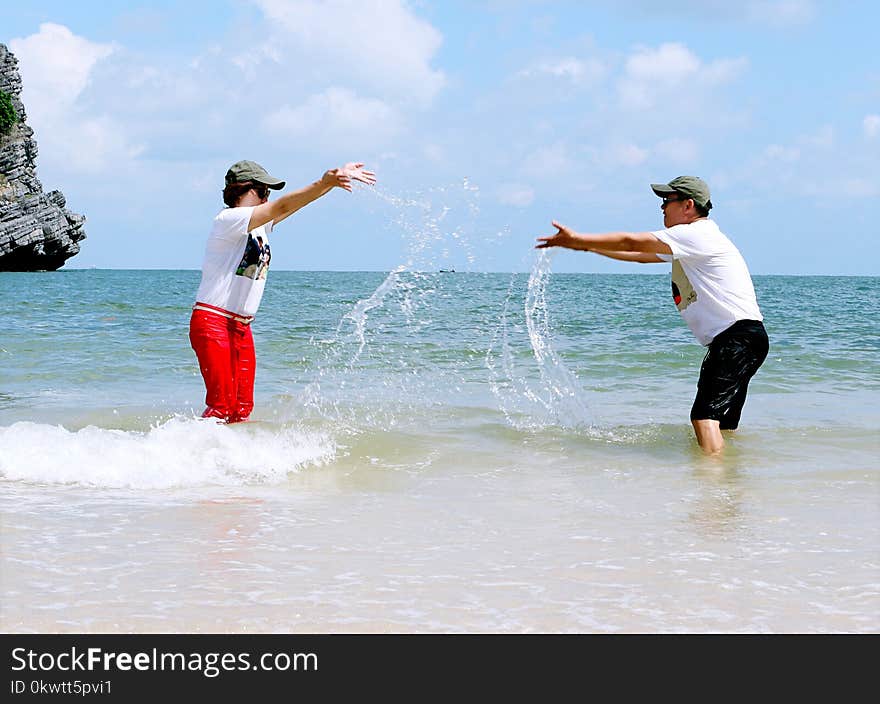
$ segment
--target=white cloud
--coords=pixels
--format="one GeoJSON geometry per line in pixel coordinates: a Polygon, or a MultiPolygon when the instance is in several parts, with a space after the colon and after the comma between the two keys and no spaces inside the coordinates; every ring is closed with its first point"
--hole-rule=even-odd
{"type": "Polygon", "coordinates": [[[629,167],[640,165],[647,159],[648,152],[634,144],[622,144],[611,148],[609,155],[610,161],[616,164],[629,167]]]}
{"type": "Polygon", "coordinates": [[[692,140],[681,138],[672,138],[660,141],[654,148],[654,153],[666,161],[671,163],[685,165],[693,164],[699,159],[699,148],[696,142],[692,140]]]}
{"type": "Polygon", "coordinates": [[[9,43],[10,48],[19,60],[23,83],[23,98],[30,118],[39,121],[46,115],[53,115],[71,108],[88,83],[90,73],[97,62],[111,55],[116,49],[116,45],[95,43],[73,34],[68,28],[57,24],[43,23],[38,33],[22,39],[12,39],[9,43]]]}
{"type": "Polygon", "coordinates": [[[669,100],[672,90],[680,88],[696,90],[728,82],[742,72],[748,62],[743,58],[718,60],[706,64],[685,46],[679,43],[665,43],[655,49],[649,48],[638,48],[626,61],[623,76],[618,86],[619,96],[625,108],[649,109],[662,99],[669,100]]]}
{"type": "Polygon", "coordinates": [[[88,174],[98,174],[109,168],[116,169],[123,162],[131,162],[144,152],[144,146],[131,143],[120,125],[109,117],[99,116],[85,119],[74,126],[76,138],[82,141],[70,144],[68,149],[63,152],[58,148],[59,155],[65,154],[70,158],[77,169],[88,174]]]}
{"type": "Polygon", "coordinates": [[[526,175],[538,178],[559,177],[573,168],[573,163],[567,146],[561,142],[547,147],[542,147],[529,154],[525,159],[521,171],[526,175]]]}
{"type": "Polygon", "coordinates": [[[144,153],[152,160],[211,159],[228,148],[228,136],[255,119],[276,138],[275,151],[302,151],[304,145],[316,152],[355,148],[366,156],[373,148],[384,149],[391,138],[401,135],[415,108],[423,107],[423,99],[437,91],[443,76],[427,65],[441,40],[435,30],[411,15],[405,4],[375,3],[373,21],[383,21],[404,37],[399,43],[385,37],[370,36],[371,26],[364,15],[365,10],[343,0],[331,0],[330,3],[265,0],[276,12],[303,10],[315,21],[307,38],[283,28],[271,29],[271,17],[255,28],[267,40],[249,52],[247,62],[216,44],[194,47],[188,56],[143,55],[111,42],[94,42],[58,24],[42,24],[39,33],[10,42],[11,49],[19,58],[25,86],[23,100],[40,146],[40,170],[52,179],[66,179],[81,173],[95,175],[102,169],[145,168],[144,153]],[[338,49],[315,50],[312,60],[305,64],[299,54],[311,53],[311,41],[324,40],[338,49]],[[387,91],[358,80],[357,71],[371,72],[387,91]],[[403,46],[400,65],[392,70],[389,47],[403,46]],[[330,57],[321,51],[335,51],[344,46],[338,56],[330,57]],[[266,84],[284,88],[266,93],[266,84]],[[417,46],[426,52],[420,65],[417,46]],[[337,28],[333,21],[334,14],[342,18],[337,28]],[[356,30],[353,24],[362,21],[364,26],[356,30]],[[335,26],[342,34],[334,38],[335,26]]]}
{"type": "Polygon", "coordinates": [[[814,19],[816,12],[813,0],[753,0],[745,5],[748,19],[760,23],[782,26],[807,24],[814,19]]]}
{"type": "MultiPolygon", "coordinates": [[[[726,23],[742,21],[771,26],[783,27],[808,24],[814,20],[817,14],[815,0],[741,0],[735,3],[728,0],[678,0],[675,6],[677,15],[711,23],[726,23]]],[[[653,0],[615,0],[612,4],[630,14],[635,9],[647,15],[669,17],[669,7],[653,0]]]]}
{"type": "Polygon", "coordinates": [[[440,146],[436,144],[428,144],[423,147],[422,151],[426,159],[436,164],[444,163],[448,161],[448,157],[444,149],[440,146]]]}
{"type": "Polygon", "coordinates": [[[880,181],[877,177],[875,159],[870,150],[859,150],[857,143],[843,144],[831,126],[826,125],[812,132],[793,136],[789,143],[768,145],[750,159],[743,160],[736,176],[728,185],[728,190],[737,190],[737,182],[741,190],[770,190],[782,196],[809,197],[827,193],[829,183],[842,184],[834,191],[841,196],[857,199],[875,198],[880,192],[880,181]]]}
{"type": "Polygon", "coordinates": [[[79,100],[88,87],[95,65],[112,55],[117,49],[117,45],[92,42],[71,32],[66,26],[50,23],[41,24],[38,33],[25,38],[11,40],[8,45],[18,59],[23,83],[22,97],[30,126],[34,128],[43,158],[74,172],[95,173],[109,165],[134,158],[142,152],[142,147],[131,143],[122,125],[107,115],[88,115],[83,110],[79,100]]]}
{"type": "Polygon", "coordinates": [[[765,159],[771,162],[782,163],[792,163],[798,161],[801,156],[801,150],[796,147],[788,147],[774,144],[768,146],[764,152],[765,159]]]}
{"type": "Polygon", "coordinates": [[[521,71],[517,75],[523,78],[544,77],[546,76],[568,80],[576,84],[594,84],[601,80],[606,73],[606,67],[602,62],[596,59],[581,60],[573,57],[566,57],[559,60],[538,62],[521,71]]]}
{"type": "Polygon", "coordinates": [[[843,180],[839,189],[840,192],[855,198],[875,198],[880,196],[880,185],[877,181],[866,178],[857,177],[843,180]]]}
{"type": "Polygon", "coordinates": [[[315,67],[347,76],[355,75],[381,93],[427,106],[446,83],[444,73],[431,67],[431,62],[442,43],[442,35],[432,25],[416,16],[403,0],[255,0],[268,19],[282,33],[285,43],[303,49],[311,65],[303,66],[301,70],[312,71],[315,67]]]}
{"type": "Polygon", "coordinates": [[[738,77],[748,67],[748,60],[742,57],[735,59],[722,59],[709,63],[701,72],[700,78],[704,84],[711,85],[717,85],[730,82],[738,77]]]}
{"type": "Polygon", "coordinates": [[[865,136],[871,139],[873,139],[880,136],[880,115],[872,114],[866,116],[863,121],[863,128],[865,136]]]}
{"type": "Polygon", "coordinates": [[[632,79],[638,81],[659,81],[676,83],[694,75],[700,69],[701,63],[699,59],[683,45],[675,43],[666,43],[655,50],[644,48],[637,51],[626,61],[626,73],[632,79]]]}
{"type": "Polygon", "coordinates": [[[814,133],[805,136],[801,138],[801,142],[809,146],[827,149],[833,147],[834,143],[834,131],[831,126],[825,125],[814,133]]]}
{"type": "Polygon", "coordinates": [[[498,199],[502,204],[517,207],[528,207],[534,202],[535,196],[535,191],[530,187],[525,185],[514,183],[502,184],[498,189],[498,199]]]}
{"type": "Polygon", "coordinates": [[[779,177],[783,174],[794,175],[793,168],[804,169],[810,169],[819,159],[824,160],[828,149],[834,145],[834,132],[830,126],[824,126],[815,132],[798,136],[791,145],[773,144],[767,146],[758,158],[758,163],[761,169],[774,173],[779,177]]]}
{"type": "Polygon", "coordinates": [[[399,120],[394,109],[382,101],[374,98],[362,98],[345,88],[331,87],[322,93],[313,95],[300,105],[293,107],[285,105],[268,114],[263,121],[264,127],[279,136],[297,138],[319,139],[324,142],[340,144],[373,143],[387,139],[399,130],[399,120]]]}

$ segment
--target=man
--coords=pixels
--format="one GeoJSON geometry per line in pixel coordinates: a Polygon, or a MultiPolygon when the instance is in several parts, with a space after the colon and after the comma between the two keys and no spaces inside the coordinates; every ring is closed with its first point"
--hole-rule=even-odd
{"type": "Polygon", "coordinates": [[[269,189],[283,190],[286,182],[269,175],[263,167],[252,161],[239,161],[226,172],[223,199],[227,207],[215,217],[207,243],[201,279],[190,323],[190,340],[197,357],[206,388],[206,408],[203,415],[227,422],[246,421],[252,411],[256,358],[250,325],[261,301],[271,256],[268,236],[274,226],[295,212],[337,187],[350,191],[355,180],[371,185],[377,181],[373,172],[365,170],[362,163],[349,163],[340,168],[328,170],[319,180],[301,189],[287,193],[272,201],[268,199],[269,189]]]}
{"type": "Polygon", "coordinates": [[[593,252],[617,260],[644,263],[672,262],[672,297],[683,318],[701,344],[708,347],[700,372],[696,396],[690,415],[699,445],[707,453],[717,453],[725,446],[721,430],[737,429],[750,380],[767,356],[769,344],[749,272],[740,252],[709,217],[711,205],[709,186],[701,179],[693,176],[681,176],[665,184],[652,184],[651,188],[661,199],[665,229],[651,232],[616,232],[600,234],[580,234],[553,220],[552,224],[558,231],[553,235],[539,238],[537,248],[560,247],[593,252]]]}

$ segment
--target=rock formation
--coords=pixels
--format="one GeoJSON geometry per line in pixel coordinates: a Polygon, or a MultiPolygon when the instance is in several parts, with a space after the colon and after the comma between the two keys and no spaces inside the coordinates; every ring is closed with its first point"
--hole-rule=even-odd
{"type": "Polygon", "coordinates": [[[80,250],[79,242],[86,237],[83,227],[85,216],[67,211],[65,198],[59,190],[45,193],[36,173],[37,145],[31,128],[25,124],[25,110],[21,100],[21,79],[18,69],[18,61],[5,45],[0,44],[0,91],[8,95],[18,117],[18,122],[12,125],[7,135],[0,132],[0,271],[21,271],[56,270],[80,250]]]}

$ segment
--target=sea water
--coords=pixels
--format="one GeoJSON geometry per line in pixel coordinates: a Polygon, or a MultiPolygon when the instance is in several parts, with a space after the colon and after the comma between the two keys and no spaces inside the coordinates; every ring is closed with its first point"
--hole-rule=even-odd
{"type": "Polygon", "coordinates": [[[409,257],[391,272],[272,272],[253,330],[259,360],[253,421],[231,427],[200,419],[205,392],[186,333],[199,272],[92,270],[0,274],[4,319],[0,336],[0,628],[7,632],[869,632],[880,631],[880,352],[878,278],[755,276],[755,285],[771,341],[770,356],[751,384],[741,426],[721,457],[705,457],[694,443],[688,415],[703,354],[672,305],[668,274],[644,275],[553,274],[553,254],[531,253],[530,274],[421,270],[424,250],[461,244],[440,227],[419,230],[409,257]]]}

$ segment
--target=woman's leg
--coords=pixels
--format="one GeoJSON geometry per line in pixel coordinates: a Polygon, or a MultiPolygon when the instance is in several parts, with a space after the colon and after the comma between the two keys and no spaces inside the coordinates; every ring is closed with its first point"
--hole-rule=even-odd
{"type": "Polygon", "coordinates": [[[254,404],[253,400],[256,364],[255,349],[250,325],[235,323],[233,364],[233,394],[234,404],[231,422],[237,422],[247,420],[253,410],[254,404]]]}
{"type": "Polygon", "coordinates": [[[229,420],[233,414],[233,394],[232,346],[230,342],[229,321],[224,317],[206,311],[196,310],[191,317],[190,326],[190,340],[197,357],[206,388],[206,408],[201,417],[214,417],[229,420]]]}

